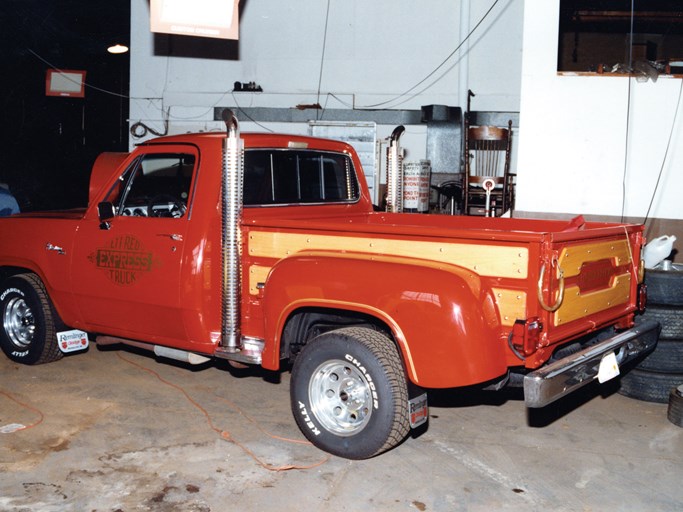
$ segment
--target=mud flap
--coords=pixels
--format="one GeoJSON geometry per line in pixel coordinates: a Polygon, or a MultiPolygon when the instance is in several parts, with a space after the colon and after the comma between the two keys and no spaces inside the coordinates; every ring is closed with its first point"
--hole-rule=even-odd
{"type": "Polygon", "coordinates": [[[428,403],[428,396],[425,389],[409,382],[408,387],[409,398],[408,405],[410,425],[411,429],[414,429],[426,423],[428,419],[429,412],[428,403]]]}
{"type": "Polygon", "coordinates": [[[73,330],[56,332],[59,349],[64,353],[68,353],[80,350],[84,350],[88,348],[89,344],[88,336],[86,332],[75,329],[73,330]]]}

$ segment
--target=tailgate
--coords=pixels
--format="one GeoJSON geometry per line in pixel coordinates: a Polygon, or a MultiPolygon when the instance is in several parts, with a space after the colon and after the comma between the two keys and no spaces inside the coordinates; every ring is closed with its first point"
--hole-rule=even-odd
{"type": "Polygon", "coordinates": [[[591,236],[587,233],[577,232],[574,241],[566,234],[554,235],[544,245],[537,290],[541,316],[545,325],[549,344],[561,342],[618,322],[625,323],[627,318],[636,308],[637,287],[640,274],[640,250],[642,243],[642,226],[622,226],[609,236],[591,236]]]}

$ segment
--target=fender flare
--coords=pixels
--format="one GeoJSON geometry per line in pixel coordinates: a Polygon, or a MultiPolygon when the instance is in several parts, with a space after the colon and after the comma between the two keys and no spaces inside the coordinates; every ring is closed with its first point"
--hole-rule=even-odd
{"type": "Polygon", "coordinates": [[[299,309],[309,307],[352,310],[375,317],[389,327],[400,351],[409,379],[423,387],[453,387],[486,381],[502,375],[507,369],[503,347],[498,338],[500,318],[491,293],[476,273],[461,267],[417,258],[319,251],[303,251],[278,261],[269,273],[265,284],[263,303],[264,310],[266,347],[263,353],[263,367],[276,370],[279,366],[281,335],[288,318],[299,309]]]}

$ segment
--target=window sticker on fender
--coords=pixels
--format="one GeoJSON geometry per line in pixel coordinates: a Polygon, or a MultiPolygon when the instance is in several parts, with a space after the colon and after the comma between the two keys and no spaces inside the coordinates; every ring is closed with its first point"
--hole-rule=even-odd
{"type": "Polygon", "coordinates": [[[409,400],[409,408],[411,429],[421,425],[427,421],[428,415],[428,402],[427,393],[423,393],[422,395],[409,400]]]}
{"type": "Polygon", "coordinates": [[[61,331],[57,333],[58,346],[63,353],[67,353],[79,350],[83,350],[87,348],[89,344],[88,336],[86,332],[78,330],[61,331]]]}
{"type": "Polygon", "coordinates": [[[154,266],[158,266],[159,262],[155,260],[152,252],[146,251],[140,240],[130,235],[122,235],[112,239],[107,247],[103,247],[88,255],[88,260],[105,273],[106,277],[115,284],[125,286],[132,285],[136,283],[142,275],[152,271],[154,266]]]}

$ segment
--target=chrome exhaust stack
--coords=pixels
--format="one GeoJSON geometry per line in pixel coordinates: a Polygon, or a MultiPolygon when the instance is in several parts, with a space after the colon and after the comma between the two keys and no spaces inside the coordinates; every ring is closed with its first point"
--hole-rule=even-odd
{"type": "Polygon", "coordinates": [[[398,140],[405,130],[405,126],[401,125],[394,129],[389,139],[389,145],[387,149],[387,156],[386,160],[387,172],[387,192],[386,211],[396,213],[402,212],[403,208],[403,158],[401,148],[398,140]]]}
{"type": "Polygon", "coordinates": [[[222,323],[220,349],[226,353],[236,353],[242,349],[240,323],[241,283],[241,225],[243,194],[243,177],[244,171],[243,156],[243,142],[240,136],[238,121],[232,111],[225,109],[222,114],[223,120],[226,124],[227,137],[223,142],[222,199],[222,323]]]}

